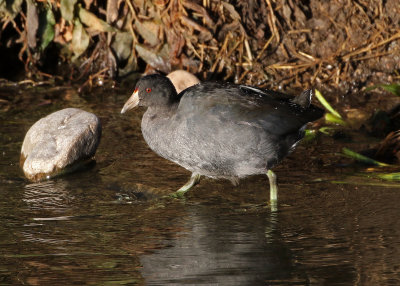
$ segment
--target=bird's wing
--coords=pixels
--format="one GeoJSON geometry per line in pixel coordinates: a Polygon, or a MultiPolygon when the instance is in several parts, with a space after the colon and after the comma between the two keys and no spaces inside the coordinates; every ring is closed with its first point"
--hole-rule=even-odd
{"type": "Polygon", "coordinates": [[[198,124],[210,126],[223,125],[229,126],[236,125],[248,125],[266,130],[270,133],[278,135],[282,135],[295,132],[308,122],[306,109],[290,101],[290,97],[283,94],[267,91],[251,87],[231,84],[220,84],[209,82],[194,86],[186,90],[182,94],[181,101],[178,108],[178,114],[186,117],[188,122],[192,124],[198,124]]]}

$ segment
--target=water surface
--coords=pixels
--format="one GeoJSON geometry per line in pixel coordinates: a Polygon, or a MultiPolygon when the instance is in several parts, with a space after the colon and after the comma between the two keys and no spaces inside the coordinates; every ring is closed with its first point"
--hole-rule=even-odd
{"type": "Polygon", "coordinates": [[[50,88],[45,91],[14,91],[12,106],[0,112],[0,267],[0,285],[18,284],[33,285],[274,285],[400,285],[400,189],[398,184],[381,181],[361,172],[365,167],[345,164],[338,154],[343,146],[358,150],[374,144],[377,140],[356,132],[347,140],[338,140],[322,135],[312,142],[303,142],[276,170],[280,187],[278,212],[272,212],[266,205],[269,198],[267,176],[257,176],[245,179],[236,188],[229,181],[204,179],[182,200],[161,198],[182,186],[190,175],[187,171],[159,157],[150,150],[142,139],[140,128],[141,110],[135,110],[124,115],[118,114],[129,93],[97,92],[79,97],[74,89],[50,88]],[[41,117],[65,107],[77,107],[96,113],[103,123],[103,137],[97,153],[95,166],[88,170],[38,183],[32,183],[26,180],[18,166],[20,150],[24,136],[29,127],[41,117]]]}

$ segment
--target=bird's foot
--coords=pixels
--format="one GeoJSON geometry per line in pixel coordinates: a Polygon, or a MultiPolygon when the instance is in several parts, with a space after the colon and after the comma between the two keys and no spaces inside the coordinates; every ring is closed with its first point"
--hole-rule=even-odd
{"type": "Polygon", "coordinates": [[[185,197],[185,193],[176,191],[176,192],[173,193],[167,196],[170,198],[177,199],[184,199],[185,197]]]}
{"type": "Polygon", "coordinates": [[[201,175],[193,173],[190,178],[188,182],[173,194],[169,195],[169,197],[178,199],[182,199],[184,198],[187,191],[188,191],[200,181],[200,179],[201,175]]]}

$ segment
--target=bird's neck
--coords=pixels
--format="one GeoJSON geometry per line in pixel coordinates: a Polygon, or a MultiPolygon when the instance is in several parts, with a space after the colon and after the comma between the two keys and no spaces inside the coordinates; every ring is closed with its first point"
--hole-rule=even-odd
{"type": "Polygon", "coordinates": [[[147,114],[148,119],[149,118],[153,117],[162,118],[168,118],[174,115],[175,114],[179,103],[177,103],[179,102],[170,104],[166,105],[157,105],[149,106],[146,111],[145,114],[147,114]]]}
{"type": "Polygon", "coordinates": [[[144,129],[149,128],[154,128],[162,130],[166,128],[168,129],[171,122],[171,118],[176,114],[176,109],[177,111],[178,104],[171,104],[173,105],[161,106],[152,106],[148,107],[142,118],[142,132],[144,126],[148,126],[144,129]]]}
{"type": "Polygon", "coordinates": [[[162,107],[156,107],[152,106],[147,109],[143,116],[141,124],[142,133],[145,140],[151,149],[161,156],[165,158],[170,158],[170,142],[171,136],[167,135],[175,135],[176,125],[173,120],[176,113],[177,104],[176,106],[162,107]]]}

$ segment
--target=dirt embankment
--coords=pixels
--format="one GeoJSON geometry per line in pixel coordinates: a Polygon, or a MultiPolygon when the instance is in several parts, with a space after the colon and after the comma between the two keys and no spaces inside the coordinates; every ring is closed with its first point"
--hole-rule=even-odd
{"type": "MultiPolygon", "coordinates": [[[[92,84],[98,79],[123,77],[133,72],[142,72],[154,69],[165,73],[178,68],[186,69],[198,75],[201,79],[216,78],[269,87],[305,87],[322,85],[337,88],[347,92],[355,91],[369,83],[393,82],[399,78],[400,62],[400,6],[398,0],[378,1],[333,1],[253,0],[243,1],[199,0],[132,0],[126,1],[110,0],[101,2],[72,0],[68,1],[20,1],[14,0],[0,5],[0,11],[2,15],[1,54],[2,62],[12,54],[26,65],[19,66],[26,70],[28,76],[38,77],[60,75],[69,80],[89,79],[92,84]]],[[[2,67],[0,77],[7,77],[7,69],[2,67]]]]}

